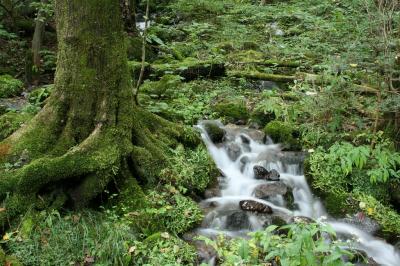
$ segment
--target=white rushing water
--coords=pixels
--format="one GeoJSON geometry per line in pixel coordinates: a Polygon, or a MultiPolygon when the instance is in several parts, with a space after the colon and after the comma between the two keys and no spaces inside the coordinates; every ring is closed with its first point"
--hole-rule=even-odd
{"type": "MultiPolygon", "coordinates": [[[[202,227],[197,230],[202,235],[213,236],[221,233],[232,237],[239,236],[246,237],[248,232],[262,229],[267,224],[272,223],[271,217],[275,215],[286,222],[295,216],[302,216],[317,219],[324,217],[329,217],[320,201],[314,197],[302,172],[302,159],[295,158],[296,154],[282,152],[279,145],[274,144],[269,139],[265,145],[261,140],[254,140],[242,131],[218,125],[227,132],[223,143],[216,145],[211,141],[204,128],[204,123],[200,123],[198,127],[202,130],[202,137],[212,157],[224,176],[220,181],[221,195],[204,200],[201,204],[205,207],[210,209],[205,217],[202,227]],[[281,194],[267,199],[259,199],[254,196],[254,189],[261,184],[266,184],[268,181],[255,179],[253,167],[257,165],[262,166],[268,170],[276,169],[280,174],[280,180],[289,188],[288,193],[292,193],[293,203],[289,205],[281,194]],[[241,211],[239,204],[243,200],[252,200],[269,206],[273,210],[273,215],[260,215],[256,213],[241,211]],[[228,147],[236,147],[237,156],[233,156],[228,147]]],[[[400,255],[394,247],[351,224],[330,219],[326,220],[339,235],[348,238],[354,239],[356,248],[365,252],[381,265],[400,266],[400,255]]]]}

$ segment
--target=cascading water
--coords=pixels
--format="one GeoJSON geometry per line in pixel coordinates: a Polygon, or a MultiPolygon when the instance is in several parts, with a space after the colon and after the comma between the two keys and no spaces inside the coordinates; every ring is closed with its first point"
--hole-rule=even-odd
{"type": "MultiPolygon", "coordinates": [[[[200,203],[207,211],[207,215],[197,233],[208,236],[223,234],[233,237],[239,236],[246,237],[248,232],[262,229],[265,225],[274,223],[278,220],[282,222],[290,222],[296,215],[316,219],[328,216],[321,202],[313,196],[302,172],[303,155],[287,152],[282,152],[279,145],[273,144],[269,138],[265,145],[261,139],[253,138],[246,134],[246,130],[224,126],[218,122],[212,121],[225,131],[224,143],[214,144],[205,130],[205,124],[211,122],[205,121],[198,125],[202,132],[202,137],[217,166],[223,174],[219,181],[220,192],[217,196],[211,197],[200,203]],[[256,179],[254,167],[261,166],[270,171],[274,169],[279,172],[280,180],[264,180],[256,179]],[[261,212],[243,211],[261,207],[261,212]],[[283,194],[289,194],[290,197],[284,197],[283,194]]],[[[358,227],[348,223],[331,220],[326,220],[340,236],[356,239],[356,248],[364,251],[377,262],[382,265],[395,266],[400,265],[400,255],[394,247],[362,230],[358,227]]]]}

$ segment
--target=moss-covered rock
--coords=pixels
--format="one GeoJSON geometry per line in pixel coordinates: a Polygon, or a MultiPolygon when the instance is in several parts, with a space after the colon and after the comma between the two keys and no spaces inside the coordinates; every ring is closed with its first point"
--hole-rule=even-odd
{"type": "Polygon", "coordinates": [[[0,98],[4,98],[13,97],[18,95],[22,92],[23,86],[23,82],[19,81],[21,80],[16,79],[9,75],[0,75],[0,98]]]}
{"type": "Polygon", "coordinates": [[[300,150],[301,148],[297,138],[299,134],[298,133],[293,126],[288,123],[276,120],[270,122],[265,126],[264,130],[267,135],[271,137],[274,142],[283,144],[285,149],[292,150],[300,150]]]}
{"type": "Polygon", "coordinates": [[[4,139],[10,135],[15,131],[21,127],[24,123],[30,120],[33,116],[32,114],[23,112],[10,112],[5,114],[0,117],[0,141],[4,139]]]}
{"type": "Polygon", "coordinates": [[[158,97],[168,97],[172,95],[173,91],[179,89],[179,87],[183,78],[181,76],[177,75],[168,74],[163,76],[162,76],[159,81],[146,81],[142,86],[140,90],[140,92],[144,93],[158,97]]]}
{"type": "Polygon", "coordinates": [[[225,130],[220,127],[216,122],[210,121],[208,121],[204,123],[204,128],[212,142],[216,143],[220,143],[222,142],[225,135],[225,130]]]}
{"type": "Polygon", "coordinates": [[[393,233],[398,237],[400,234],[400,214],[395,211],[391,206],[385,206],[379,201],[373,197],[367,194],[363,193],[356,193],[355,196],[360,203],[359,204],[360,208],[369,216],[374,219],[383,227],[383,231],[386,237],[394,237],[393,233]]]}
{"type": "Polygon", "coordinates": [[[245,99],[240,97],[236,97],[238,98],[224,98],[220,99],[212,106],[212,110],[215,112],[227,122],[231,122],[236,123],[240,122],[242,123],[246,123],[249,117],[249,112],[247,108],[245,99]]]}

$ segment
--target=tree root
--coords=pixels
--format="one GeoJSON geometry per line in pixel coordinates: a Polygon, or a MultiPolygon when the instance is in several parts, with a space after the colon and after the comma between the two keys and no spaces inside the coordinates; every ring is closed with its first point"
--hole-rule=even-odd
{"type": "MultiPolygon", "coordinates": [[[[75,208],[81,208],[87,206],[89,202],[103,191],[112,179],[122,181],[134,177],[144,184],[156,184],[161,170],[167,167],[168,158],[170,149],[175,148],[180,142],[187,146],[194,147],[201,143],[198,135],[194,130],[172,123],[146,111],[137,109],[134,114],[135,119],[132,128],[131,141],[121,134],[116,128],[104,128],[101,123],[96,126],[91,134],[83,141],[79,145],[73,146],[59,156],[46,153],[39,158],[35,158],[22,167],[6,171],[0,171],[0,197],[3,201],[3,207],[7,210],[0,214],[0,222],[4,226],[8,220],[25,211],[33,204],[37,203],[39,194],[52,183],[61,186],[61,190],[67,193],[72,201],[75,208]],[[67,190],[60,184],[65,184],[69,185],[67,190]]],[[[26,140],[26,131],[30,134],[39,128],[38,124],[31,124],[29,130],[25,128],[15,133],[12,137],[4,142],[8,144],[20,145],[19,140],[26,140]]],[[[14,149],[10,146],[14,153],[22,149],[14,149]]]]}

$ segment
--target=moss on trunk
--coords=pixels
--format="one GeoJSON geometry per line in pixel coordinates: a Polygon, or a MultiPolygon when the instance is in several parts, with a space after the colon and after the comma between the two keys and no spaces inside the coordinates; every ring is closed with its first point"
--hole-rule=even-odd
{"type": "Polygon", "coordinates": [[[0,162],[19,160],[24,155],[24,162],[20,167],[7,171],[0,171],[0,197],[6,210],[0,213],[0,220],[4,222],[24,211],[40,197],[37,196],[52,185],[63,191],[77,207],[82,207],[102,191],[111,179],[122,181],[133,176],[147,183],[155,180],[158,174],[166,165],[165,160],[169,148],[181,142],[191,145],[197,145],[199,141],[194,132],[173,124],[140,109],[134,105],[127,60],[126,41],[119,3],[113,0],[57,0],[55,6],[59,51],[54,91],[43,109],[28,124],[0,143],[0,162]]]}

